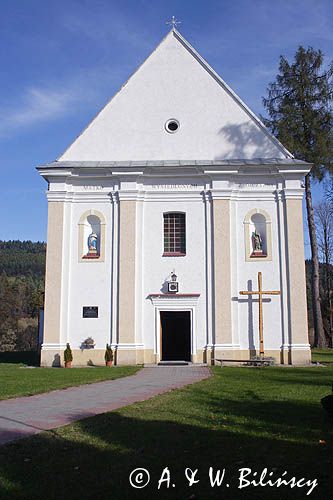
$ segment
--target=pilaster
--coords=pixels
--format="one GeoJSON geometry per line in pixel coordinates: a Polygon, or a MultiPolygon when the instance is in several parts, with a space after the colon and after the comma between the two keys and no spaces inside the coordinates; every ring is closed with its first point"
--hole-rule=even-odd
{"type": "Polygon", "coordinates": [[[44,336],[41,357],[41,364],[44,365],[43,356],[43,347],[49,345],[55,344],[56,345],[60,344],[61,326],[61,315],[62,311],[61,306],[62,275],[63,261],[63,247],[64,215],[64,202],[48,201],[48,226],[46,264],[45,291],[44,336]]]}
{"type": "Polygon", "coordinates": [[[118,344],[122,344],[128,346],[128,350],[122,350],[119,345],[117,352],[117,363],[124,364],[122,357],[126,354],[126,363],[132,364],[136,364],[136,351],[131,349],[130,346],[135,344],[135,312],[136,308],[135,293],[136,259],[135,255],[136,247],[136,199],[120,199],[119,206],[119,267],[118,278],[119,282],[118,297],[119,310],[118,311],[118,344]]]}
{"type": "Polygon", "coordinates": [[[307,307],[306,298],[306,288],[303,233],[302,198],[294,192],[289,193],[285,192],[285,199],[286,241],[287,273],[288,299],[290,342],[289,346],[292,364],[302,364],[309,363],[311,359],[311,354],[309,346],[308,337],[307,307]]]}
{"type": "Polygon", "coordinates": [[[224,355],[224,344],[228,352],[232,343],[232,338],[231,279],[231,254],[230,231],[230,220],[231,214],[230,199],[223,199],[213,196],[213,218],[212,222],[213,232],[213,269],[214,291],[213,295],[214,313],[214,357],[219,357],[224,355]]]}

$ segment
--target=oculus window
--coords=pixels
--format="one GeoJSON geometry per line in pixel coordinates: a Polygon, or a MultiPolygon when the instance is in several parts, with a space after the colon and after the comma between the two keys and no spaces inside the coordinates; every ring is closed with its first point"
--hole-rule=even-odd
{"type": "Polygon", "coordinates": [[[180,126],[179,121],[175,119],[169,119],[165,124],[165,128],[168,133],[173,133],[177,132],[180,126]]]}

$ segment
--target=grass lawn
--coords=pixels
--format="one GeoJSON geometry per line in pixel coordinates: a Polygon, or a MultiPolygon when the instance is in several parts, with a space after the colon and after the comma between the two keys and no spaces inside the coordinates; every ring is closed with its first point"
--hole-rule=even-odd
{"type": "Polygon", "coordinates": [[[312,361],[325,362],[332,362],[333,364],[333,350],[332,348],[322,349],[315,348],[313,349],[312,350],[312,361]]]}
{"type": "Polygon", "coordinates": [[[319,400],[332,391],[333,367],[287,368],[259,368],[215,367],[212,378],[198,383],[113,412],[84,420],[56,430],[0,447],[0,498],[49,499],[158,499],[162,498],[185,499],[280,499],[331,498],[332,486],[333,425],[322,409],[319,400]],[[266,466],[276,479],[287,470],[289,477],[317,479],[320,485],[307,497],[308,488],[264,487],[238,489],[239,468],[248,467],[259,474],[266,466]],[[131,471],[139,466],[149,470],[151,481],[145,489],[134,489],[129,484],[128,478],[131,471]],[[226,469],[226,478],[222,486],[213,488],[209,486],[208,470],[210,466],[216,469],[226,469]],[[166,482],[157,490],[158,481],[165,466],[171,471],[171,482],[175,487],[166,488],[166,482]],[[198,469],[196,478],[201,480],[190,488],[183,471],[187,468],[198,469]]]}
{"type": "Polygon", "coordinates": [[[134,374],[140,368],[131,366],[121,367],[95,367],[64,369],[60,368],[46,368],[28,367],[22,364],[12,364],[0,363],[0,399],[5,399],[13,397],[25,396],[78,385],[112,379],[134,374]]]}

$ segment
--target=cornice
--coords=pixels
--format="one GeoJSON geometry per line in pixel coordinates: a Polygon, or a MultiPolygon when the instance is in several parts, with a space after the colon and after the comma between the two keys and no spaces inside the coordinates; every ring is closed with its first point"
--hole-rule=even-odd
{"type": "Polygon", "coordinates": [[[82,203],[97,202],[97,203],[106,202],[110,203],[112,200],[113,193],[109,192],[92,192],[54,191],[47,191],[46,194],[47,200],[50,202],[82,203]]]}
{"type": "Polygon", "coordinates": [[[170,307],[175,307],[179,306],[184,307],[192,307],[196,306],[200,297],[200,294],[194,293],[184,294],[186,293],[180,294],[149,294],[146,299],[150,299],[153,305],[157,307],[161,307],[165,306],[170,307]]]}
{"type": "MultiPolygon", "coordinates": [[[[286,180],[301,180],[310,170],[312,165],[294,160],[284,164],[282,160],[275,160],[275,163],[263,160],[225,160],[227,161],[159,162],[122,162],[126,164],[121,167],[120,162],[90,162],[88,167],[81,166],[85,162],[55,162],[47,166],[38,168],[39,173],[51,184],[62,182],[70,185],[76,182],[109,182],[111,191],[116,183],[119,187],[122,182],[137,182],[142,184],[151,178],[159,178],[161,183],[172,179],[175,183],[179,178],[197,180],[205,184],[220,180],[231,180],[235,183],[241,183],[244,178],[251,178],[253,183],[260,182],[263,178],[270,179],[275,182],[286,180]],[[144,164],[140,170],[136,164],[138,163],[144,164]],[[111,163],[118,163],[113,168],[111,163]]],[[[226,195],[216,193],[216,197],[229,197],[226,195]]],[[[151,199],[156,195],[152,194],[151,199]]]]}
{"type": "Polygon", "coordinates": [[[304,195],[304,189],[302,188],[285,188],[281,190],[280,193],[281,198],[286,200],[291,199],[295,199],[302,200],[304,195]]]}
{"type": "Polygon", "coordinates": [[[216,189],[185,191],[181,190],[175,191],[162,190],[156,191],[132,190],[102,191],[74,191],[54,190],[45,192],[48,201],[64,202],[71,203],[86,203],[93,202],[100,203],[104,202],[111,203],[121,201],[162,202],[172,201],[183,202],[201,202],[205,200],[253,201],[265,201],[295,199],[303,199],[304,193],[304,188],[265,189],[255,188],[251,189],[241,189],[237,188],[223,189],[216,189]]]}

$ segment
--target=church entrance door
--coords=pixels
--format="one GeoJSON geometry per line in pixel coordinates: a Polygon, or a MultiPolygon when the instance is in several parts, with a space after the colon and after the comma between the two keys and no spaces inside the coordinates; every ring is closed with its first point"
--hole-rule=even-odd
{"type": "Polygon", "coordinates": [[[161,325],[161,329],[162,361],[191,361],[191,319],[189,311],[160,311],[161,325]]]}

